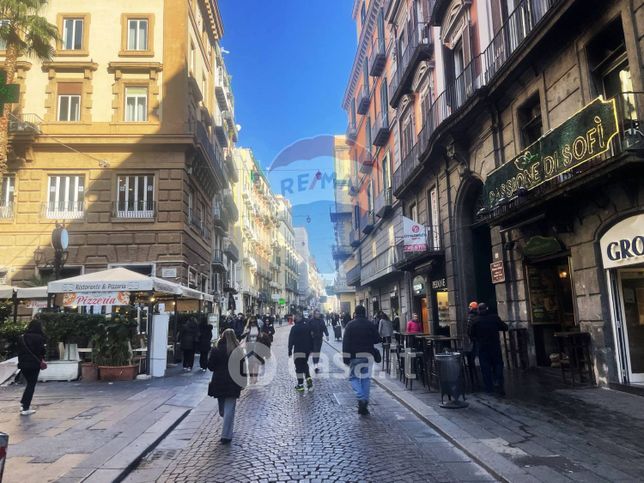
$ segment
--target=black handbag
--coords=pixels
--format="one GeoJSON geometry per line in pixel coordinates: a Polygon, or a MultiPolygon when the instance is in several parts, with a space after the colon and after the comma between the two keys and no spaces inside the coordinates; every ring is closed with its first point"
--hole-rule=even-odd
{"type": "Polygon", "coordinates": [[[379,349],[375,347],[373,349],[373,357],[375,362],[377,363],[381,363],[382,361],[382,356],[379,349]]]}

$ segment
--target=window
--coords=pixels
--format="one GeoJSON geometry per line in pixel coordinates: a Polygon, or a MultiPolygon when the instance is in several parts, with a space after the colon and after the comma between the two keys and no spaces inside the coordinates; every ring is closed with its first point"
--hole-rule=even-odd
{"type": "Polygon", "coordinates": [[[125,92],[125,121],[130,122],[145,122],[148,118],[148,111],[147,107],[148,97],[148,91],[147,87],[126,87],[125,92]]]}
{"type": "Polygon", "coordinates": [[[355,128],[356,126],[356,105],[355,98],[352,98],[351,101],[351,127],[355,128]]]}
{"type": "Polygon", "coordinates": [[[76,122],[80,121],[80,109],[81,95],[59,95],[58,100],[58,121],[72,122],[76,122]]]}
{"type": "Polygon", "coordinates": [[[201,85],[202,92],[202,96],[204,100],[205,101],[207,97],[207,80],[205,75],[202,75],[202,87],[201,85]]]}
{"type": "Polygon", "coordinates": [[[418,222],[418,212],[416,203],[414,203],[410,205],[409,210],[409,218],[410,218],[416,222],[418,222]]]}
{"type": "Polygon", "coordinates": [[[367,202],[368,212],[371,213],[373,209],[373,179],[371,179],[368,186],[367,193],[367,202]]]}
{"type": "Polygon", "coordinates": [[[371,152],[372,144],[371,122],[371,119],[369,115],[366,120],[365,134],[366,138],[366,148],[369,154],[371,152]]]}
{"type": "Polygon", "coordinates": [[[148,50],[148,37],[149,23],[148,19],[128,19],[127,26],[128,29],[127,34],[127,50],[134,51],[143,51],[148,50]]]}
{"type": "Polygon", "coordinates": [[[63,21],[63,33],[62,44],[63,50],[83,50],[83,40],[84,20],[80,18],[65,18],[63,21]]]}
{"type": "Polygon", "coordinates": [[[389,127],[388,116],[388,90],[387,79],[383,78],[381,85],[380,92],[380,97],[381,103],[380,101],[381,107],[380,105],[382,120],[382,127],[389,127]]]}
{"type": "Polygon", "coordinates": [[[539,95],[538,93],[526,101],[518,110],[518,119],[521,135],[522,148],[529,146],[540,138],[542,134],[542,120],[539,95]]]}
{"type": "Polygon", "coordinates": [[[390,153],[387,153],[382,163],[382,181],[383,191],[388,191],[391,187],[391,164],[390,153]]]}
{"type": "Polygon", "coordinates": [[[404,116],[401,122],[401,129],[402,149],[403,157],[406,157],[411,151],[414,145],[414,136],[412,120],[411,111],[408,110],[404,116]]]}
{"type": "Polygon", "coordinates": [[[154,175],[126,175],[128,176],[118,176],[117,208],[116,213],[117,218],[153,218],[154,214],[154,175]]]}
{"type": "Polygon", "coordinates": [[[190,44],[189,59],[189,65],[190,73],[195,74],[196,70],[196,51],[194,43],[191,40],[190,44]]]}
{"type": "Polygon", "coordinates": [[[366,1],[363,1],[361,7],[360,12],[361,28],[363,28],[365,23],[366,17],[366,1]]]}
{"type": "MultiPolygon", "coordinates": [[[[8,26],[9,22],[7,19],[4,19],[0,20],[0,28],[4,28],[4,27],[8,26]]],[[[0,39],[0,50],[4,51],[5,49],[6,51],[6,43],[4,40],[0,39]]]]}
{"type": "Polygon", "coordinates": [[[60,176],[50,176],[48,184],[48,199],[46,207],[46,212],[47,218],[65,218],[69,219],[82,218],[84,211],[84,177],[73,175],[62,175],[60,176]]]}
{"type": "Polygon", "coordinates": [[[0,219],[12,218],[13,214],[13,209],[15,186],[15,176],[4,176],[2,180],[0,192],[0,219]]]}

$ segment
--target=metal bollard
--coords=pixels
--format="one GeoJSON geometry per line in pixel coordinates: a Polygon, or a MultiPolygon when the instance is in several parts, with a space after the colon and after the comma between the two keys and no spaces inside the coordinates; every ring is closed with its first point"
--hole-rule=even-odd
{"type": "Polygon", "coordinates": [[[8,434],[0,432],[0,483],[3,479],[3,474],[5,463],[7,451],[9,436],[8,434]]]}

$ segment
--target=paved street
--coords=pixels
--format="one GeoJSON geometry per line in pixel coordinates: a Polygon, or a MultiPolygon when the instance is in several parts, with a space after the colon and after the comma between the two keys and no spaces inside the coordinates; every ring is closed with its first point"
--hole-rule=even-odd
{"type": "MultiPolygon", "coordinates": [[[[315,381],[315,391],[299,394],[294,391],[295,380],[286,353],[287,327],[277,331],[274,349],[277,371],[273,382],[259,389],[246,390],[238,402],[233,445],[223,446],[219,443],[221,424],[213,398],[208,398],[145,459],[126,481],[308,481],[487,481],[492,479],[486,472],[382,390],[373,387],[371,417],[360,417],[356,411],[356,402],[348,382],[342,375],[341,369],[331,369],[315,381]]],[[[324,349],[330,358],[335,352],[325,344],[324,349]]]]}

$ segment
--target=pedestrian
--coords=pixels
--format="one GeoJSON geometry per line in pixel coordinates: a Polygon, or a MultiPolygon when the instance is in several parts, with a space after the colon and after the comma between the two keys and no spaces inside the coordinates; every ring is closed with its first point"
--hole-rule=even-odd
{"type": "Polygon", "coordinates": [[[244,348],[246,352],[250,384],[255,384],[257,381],[259,373],[259,367],[263,361],[259,354],[256,346],[259,341],[262,332],[259,325],[259,321],[257,316],[250,316],[248,320],[246,327],[241,339],[244,341],[244,348]]]}
{"type": "Polygon", "coordinates": [[[27,383],[21,399],[21,404],[20,415],[27,416],[35,413],[36,411],[30,407],[41,368],[46,368],[46,365],[43,366],[46,352],[45,346],[46,340],[43,331],[41,321],[34,319],[29,324],[24,334],[20,337],[17,349],[18,355],[18,368],[27,383]]]}
{"type": "Polygon", "coordinates": [[[400,318],[396,311],[394,311],[393,315],[392,324],[392,328],[394,332],[400,332],[400,318]]]}
{"type": "Polygon", "coordinates": [[[343,312],[341,321],[342,327],[344,330],[346,327],[351,319],[348,312],[344,311],[346,312],[343,312]]]}
{"type": "Polygon", "coordinates": [[[412,315],[412,319],[407,322],[406,328],[406,332],[411,333],[422,333],[423,329],[422,322],[420,321],[417,313],[413,313],[412,315]]]}
{"type": "Polygon", "coordinates": [[[218,340],[215,347],[211,350],[208,362],[208,367],[213,373],[208,390],[208,395],[218,399],[219,416],[223,417],[223,427],[220,442],[225,445],[232,441],[236,401],[245,385],[245,377],[241,369],[241,364],[229,364],[230,357],[233,356],[233,352],[239,348],[239,343],[232,329],[226,329],[218,340]],[[239,373],[231,373],[231,369],[239,368],[239,373]]]}
{"type": "Polygon", "coordinates": [[[184,324],[179,334],[180,348],[183,355],[183,372],[189,372],[193,370],[195,352],[197,348],[198,336],[198,326],[195,317],[190,317],[184,324]]]}
{"type": "Polygon", "coordinates": [[[213,327],[210,323],[209,325],[206,320],[202,320],[199,324],[198,351],[199,349],[200,357],[199,363],[202,372],[205,372],[207,369],[208,357],[211,347],[213,334],[213,327]]]}
{"type": "Polygon", "coordinates": [[[316,374],[320,372],[319,363],[320,356],[323,339],[324,336],[328,342],[329,335],[328,330],[319,310],[315,309],[313,313],[313,318],[309,321],[309,325],[313,342],[312,358],[315,372],[316,374]]]}
{"type": "Polygon", "coordinates": [[[380,355],[375,346],[380,340],[377,328],[366,317],[366,309],[361,305],[357,305],[355,311],[356,317],[346,327],[343,339],[343,362],[350,367],[349,377],[352,387],[357,396],[358,404],[358,414],[363,415],[369,415],[368,409],[372,368],[374,360],[379,363],[380,355]]]}
{"type": "Polygon", "coordinates": [[[331,321],[335,339],[337,341],[341,341],[342,337],[342,329],[339,320],[339,316],[335,313],[331,321]]]}
{"type": "Polygon", "coordinates": [[[242,337],[246,325],[246,321],[244,317],[244,314],[240,312],[235,319],[233,323],[233,329],[238,340],[242,337]]]}
{"type": "Polygon", "coordinates": [[[379,320],[378,331],[383,343],[390,344],[392,339],[393,331],[393,326],[391,321],[383,311],[379,311],[379,320]]]}
{"type": "Polygon", "coordinates": [[[289,357],[293,356],[297,380],[297,384],[295,388],[298,392],[304,392],[304,380],[306,380],[307,388],[312,390],[313,384],[310,374],[308,362],[309,356],[313,349],[313,341],[310,328],[306,319],[303,317],[296,317],[295,325],[294,323],[289,334],[288,347],[288,353],[289,357]]]}
{"type": "Polygon", "coordinates": [[[500,395],[505,396],[503,370],[503,361],[499,336],[499,332],[508,330],[508,326],[495,314],[490,313],[487,304],[483,303],[478,303],[478,315],[473,320],[471,328],[471,335],[476,347],[484,385],[486,392],[491,393],[495,391],[500,395]]]}
{"type": "Polygon", "coordinates": [[[475,300],[469,303],[466,323],[465,336],[463,342],[463,353],[467,362],[468,370],[470,378],[473,384],[474,384],[475,379],[478,386],[478,379],[476,375],[476,368],[475,364],[476,356],[476,346],[472,337],[472,327],[474,319],[478,314],[478,304],[475,300]]]}

